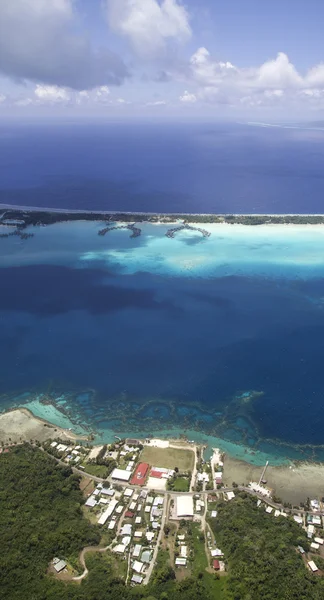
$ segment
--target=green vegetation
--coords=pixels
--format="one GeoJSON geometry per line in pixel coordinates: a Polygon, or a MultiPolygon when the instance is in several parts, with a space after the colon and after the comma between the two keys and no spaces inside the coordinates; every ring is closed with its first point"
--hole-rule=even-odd
{"type": "Polygon", "coordinates": [[[257,507],[256,499],[246,494],[242,493],[237,495],[236,499],[226,503],[222,502],[218,504],[218,517],[210,521],[218,545],[224,552],[229,571],[226,588],[225,600],[322,600],[324,596],[324,580],[311,574],[307,569],[300,555],[296,550],[297,546],[301,545],[308,551],[309,545],[305,532],[291,519],[282,517],[276,519],[271,515],[267,515],[263,509],[257,507]]]}
{"type": "Polygon", "coordinates": [[[58,466],[54,460],[45,453],[28,445],[13,447],[9,453],[0,455],[0,479],[1,483],[0,496],[0,535],[1,543],[0,566],[0,587],[4,598],[12,600],[23,598],[46,598],[44,591],[52,582],[44,576],[51,560],[57,556],[75,564],[83,546],[99,544],[100,538],[99,530],[84,519],[81,510],[82,496],[79,486],[79,477],[72,474],[71,468],[58,466]]]}
{"type": "Polygon", "coordinates": [[[234,223],[238,223],[248,225],[257,225],[267,223],[271,223],[278,224],[282,223],[305,224],[324,224],[324,215],[234,215],[212,214],[173,214],[119,213],[81,212],[77,213],[41,211],[30,211],[26,212],[18,209],[7,209],[5,215],[5,219],[21,220],[25,223],[19,226],[20,231],[30,225],[49,225],[59,222],[85,220],[96,221],[105,221],[107,224],[117,222],[129,223],[154,222],[162,222],[167,224],[176,220],[182,220],[187,223],[217,223],[221,222],[234,223]]]}
{"type": "Polygon", "coordinates": [[[87,462],[82,462],[82,466],[84,466],[85,472],[90,474],[91,475],[105,479],[109,476],[109,470],[107,466],[103,465],[99,465],[95,463],[87,462]]]}
{"type": "Polygon", "coordinates": [[[199,523],[190,523],[190,536],[189,538],[191,547],[193,548],[193,568],[194,572],[204,571],[208,565],[205,549],[205,536],[203,531],[202,531],[199,523]]]}
{"type": "Polygon", "coordinates": [[[168,479],[167,484],[167,489],[170,490],[177,492],[188,492],[190,487],[190,477],[179,476],[175,476],[173,477],[168,479]]]}
{"type": "Polygon", "coordinates": [[[86,563],[90,573],[79,583],[58,581],[53,574],[47,575],[47,570],[54,555],[64,559],[71,564],[77,564],[80,549],[87,545],[98,545],[100,538],[99,529],[83,517],[82,508],[83,500],[79,485],[79,477],[73,474],[69,467],[62,467],[44,452],[27,444],[13,447],[8,454],[0,454],[0,501],[1,505],[0,518],[1,551],[0,556],[0,582],[1,596],[7,600],[127,600],[143,598],[149,600],[220,600],[222,596],[222,583],[215,581],[215,588],[201,575],[194,575],[179,582],[175,581],[174,573],[165,556],[161,556],[149,586],[133,588],[125,587],[124,580],[127,563],[108,553],[93,552],[86,555],[86,563]]]}
{"type": "Polygon", "coordinates": [[[152,577],[151,585],[149,586],[150,594],[147,600],[155,598],[157,600],[221,600],[224,598],[223,594],[224,582],[217,579],[209,573],[196,570],[197,571],[181,581],[175,582],[175,572],[170,565],[168,552],[163,550],[159,550],[156,566],[153,572],[152,577]]]}

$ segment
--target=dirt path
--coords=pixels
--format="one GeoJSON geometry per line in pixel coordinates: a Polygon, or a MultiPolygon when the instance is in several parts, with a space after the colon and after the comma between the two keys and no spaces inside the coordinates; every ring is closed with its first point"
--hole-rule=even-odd
{"type": "MultiPolygon", "coordinates": [[[[79,556],[80,563],[84,570],[82,574],[78,576],[72,577],[70,578],[74,581],[80,581],[88,575],[88,570],[85,561],[85,557],[86,553],[95,552],[105,552],[111,549],[116,538],[119,534],[121,528],[125,513],[127,510],[127,505],[124,511],[121,516],[117,529],[115,538],[109,545],[105,547],[97,546],[90,546],[83,548],[79,556]]],[[[128,571],[127,576],[128,578],[128,571]]]]}
{"type": "Polygon", "coordinates": [[[194,491],[196,481],[197,473],[197,446],[195,445],[193,446],[194,456],[194,465],[193,469],[192,474],[190,485],[190,491],[194,491]]]}
{"type": "Polygon", "coordinates": [[[168,512],[169,500],[169,496],[167,496],[166,501],[163,508],[163,512],[161,521],[161,525],[154,550],[152,559],[149,566],[144,579],[143,584],[146,585],[148,584],[154,567],[156,562],[158,552],[162,535],[164,528],[165,523],[168,512]]]}

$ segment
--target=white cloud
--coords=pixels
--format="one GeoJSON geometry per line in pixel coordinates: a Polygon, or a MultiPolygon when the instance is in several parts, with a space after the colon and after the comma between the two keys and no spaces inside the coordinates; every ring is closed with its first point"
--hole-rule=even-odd
{"type": "Polygon", "coordinates": [[[79,16],[76,11],[78,4],[75,0],[0,0],[0,73],[21,81],[28,80],[39,83],[69,87],[79,90],[92,88],[99,85],[112,84],[120,84],[128,74],[125,64],[114,54],[108,50],[98,50],[91,44],[88,35],[80,33],[79,16]]]}
{"type": "Polygon", "coordinates": [[[196,95],[192,93],[190,93],[186,90],[183,95],[179,97],[180,102],[190,104],[196,103],[197,99],[196,95]]]}
{"type": "MultiPolygon", "coordinates": [[[[296,106],[297,98],[320,99],[324,94],[324,63],[316,66],[303,76],[290,61],[286,54],[279,52],[275,59],[267,61],[257,67],[241,68],[228,61],[219,61],[214,59],[205,47],[199,47],[189,60],[186,82],[191,88],[191,93],[187,92],[179,98],[180,102],[196,103],[227,104],[232,107],[245,106],[252,107],[296,106]]],[[[183,82],[183,75],[177,78],[183,82]]]]}
{"type": "Polygon", "coordinates": [[[310,69],[308,73],[307,72],[306,80],[307,84],[311,87],[316,86],[314,87],[324,86],[324,64],[320,62],[320,64],[310,69]]]}
{"type": "Polygon", "coordinates": [[[148,102],[147,101],[146,106],[164,106],[168,103],[164,100],[157,100],[159,101],[154,101],[148,102]]]}
{"type": "Polygon", "coordinates": [[[294,66],[289,60],[288,56],[284,52],[279,52],[276,59],[267,61],[256,70],[256,76],[253,82],[257,87],[264,88],[271,88],[300,87],[303,81],[301,77],[294,66]]]}
{"type": "Polygon", "coordinates": [[[43,85],[37,84],[34,93],[38,100],[42,102],[54,104],[57,103],[68,103],[71,99],[71,94],[65,89],[57,86],[43,85]]]}
{"type": "Polygon", "coordinates": [[[208,50],[202,46],[193,54],[190,60],[190,66],[194,79],[201,84],[210,86],[216,84],[229,77],[233,77],[237,70],[231,62],[223,62],[213,61],[208,50]]]}
{"type": "Polygon", "coordinates": [[[168,40],[174,40],[180,42],[187,40],[191,35],[191,28],[189,22],[189,16],[185,7],[176,0],[107,0],[107,7],[108,23],[113,30],[129,39],[133,47],[138,54],[143,57],[151,57],[161,51],[168,40]]]}
{"type": "Polygon", "coordinates": [[[0,93],[0,104],[4,102],[6,100],[6,96],[0,93]]]}
{"type": "Polygon", "coordinates": [[[28,106],[32,104],[33,104],[33,100],[31,98],[27,97],[26,98],[22,98],[14,102],[15,106],[24,107],[28,106]]]}

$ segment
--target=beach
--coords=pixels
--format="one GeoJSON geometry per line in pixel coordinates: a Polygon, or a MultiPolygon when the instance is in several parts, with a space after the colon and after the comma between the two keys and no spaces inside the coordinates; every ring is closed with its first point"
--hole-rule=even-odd
{"type": "MultiPolygon", "coordinates": [[[[302,463],[272,467],[270,466],[266,469],[265,478],[267,482],[267,487],[271,488],[276,496],[282,499],[283,502],[288,502],[294,505],[301,502],[305,502],[308,497],[321,499],[324,495],[324,464],[306,462],[302,463]]],[[[230,486],[234,482],[240,485],[242,484],[246,485],[251,481],[259,481],[263,468],[252,465],[244,461],[237,460],[226,455],[224,463],[224,467],[223,484],[230,486]]]]}
{"type": "Polygon", "coordinates": [[[18,408],[7,412],[0,415],[0,442],[7,444],[11,442],[14,443],[33,440],[37,440],[43,442],[49,439],[59,438],[63,440],[74,440],[78,439],[74,433],[61,428],[50,423],[42,419],[36,417],[28,410],[24,408],[18,408]]]}

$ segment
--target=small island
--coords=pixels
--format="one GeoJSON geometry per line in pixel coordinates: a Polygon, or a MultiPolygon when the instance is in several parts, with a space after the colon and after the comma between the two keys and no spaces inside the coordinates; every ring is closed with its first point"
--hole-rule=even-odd
{"type": "MultiPolygon", "coordinates": [[[[298,224],[307,225],[324,224],[324,214],[235,214],[209,214],[187,213],[153,213],[104,211],[78,211],[58,209],[37,209],[25,207],[17,208],[3,205],[0,209],[0,226],[8,227],[11,231],[1,233],[0,237],[8,237],[8,235],[20,235],[24,240],[23,230],[30,226],[45,226],[62,222],[81,221],[102,221],[107,224],[98,234],[103,235],[112,230],[123,228],[132,230],[132,237],[138,237],[141,232],[140,228],[135,227],[135,223],[148,223],[171,224],[179,222],[178,226],[167,231],[167,237],[173,238],[176,232],[185,229],[191,229],[198,230],[204,238],[210,236],[209,232],[201,228],[193,227],[189,224],[212,224],[216,223],[235,224],[254,226],[268,224],[298,224]]],[[[33,234],[27,234],[28,237],[33,234]]]]}

